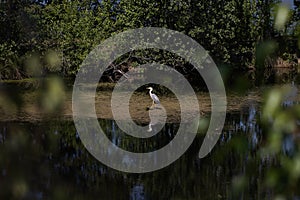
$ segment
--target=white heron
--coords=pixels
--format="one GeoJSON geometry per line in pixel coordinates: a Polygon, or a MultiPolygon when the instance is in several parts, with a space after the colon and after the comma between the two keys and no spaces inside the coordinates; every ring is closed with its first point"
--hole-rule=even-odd
{"type": "Polygon", "coordinates": [[[154,105],[156,104],[160,104],[160,100],[159,99],[156,95],[152,93],[153,89],[152,87],[149,87],[145,89],[149,89],[149,94],[151,98],[153,101],[152,106],[150,108],[154,105]]]}

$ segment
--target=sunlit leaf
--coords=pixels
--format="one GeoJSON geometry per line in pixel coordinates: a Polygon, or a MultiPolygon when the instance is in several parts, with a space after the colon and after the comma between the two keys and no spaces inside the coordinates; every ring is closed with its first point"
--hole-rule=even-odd
{"type": "Polygon", "coordinates": [[[198,132],[202,134],[206,134],[207,129],[209,125],[210,120],[208,119],[210,118],[202,117],[199,121],[199,125],[198,132]]]}
{"type": "Polygon", "coordinates": [[[282,101],[282,93],[279,89],[275,89],[271,91],[268,96],[267,96],[265,105],[263,109],[263,119],[268,121],[269,119],[270,121],[280,106],[282,101]]]}
{"type": "Polygon", "coordinates": [[[283,132],[285,132],[292,133],[296,128],[295,120],[294,119],[292,115],[288,112],[282,112],[278,114],[277,114],[275,118],[274,124],[274,128],[283,132]]]}
{"type": "Polygon", "coordinates": [[[277,30],[281,30],[284,29],[285,25],[289,19],[290,18],[289,13],[290,12],[288,7],[286,5],[280,4],[282,5],[279,5],[276,15],[275,20],[275,27],[277,30]]]}
{"type": "Polygon", "coordinates": [[[65,93],[63,81],[60,78],[56,77],[52,77],[46,80],[46,87],[45,91],[43,91],[42,103],[43,109],[47,112],[52,112],[54,111],[61,106],[65,98],[65,93]]]}
{"type": "Polygon", "coordinates": [[[59,71],[61,66],[60,67],[61,63],[61,60],[57,52],[53,51],[49,51],[46,53],[46,57],[45,57],[47,65],[48,65],[48,70],[52,72],[59,71]]]}

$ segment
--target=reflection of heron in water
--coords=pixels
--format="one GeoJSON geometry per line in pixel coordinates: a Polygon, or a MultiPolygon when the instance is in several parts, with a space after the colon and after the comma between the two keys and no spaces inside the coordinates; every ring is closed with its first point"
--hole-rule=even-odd
{"type": "Polygon", "coordinates": [[[150,87],[146,88],[150,90],[149,93],[150,96],[153,101],[152,106],[149,108],[153,108],[151,107],[155,106],[155,104],[160,104],[160,100],[159,99],[156,95],[152,93],[153,89],[152,87],[150,87]]]}
{"type": "Polygon", "coordinates": [[[152,130],[152,126],[156,124],[152,124],[151,121],[148,126],[148,128],[147,132],[151,132],[152,130]]]}

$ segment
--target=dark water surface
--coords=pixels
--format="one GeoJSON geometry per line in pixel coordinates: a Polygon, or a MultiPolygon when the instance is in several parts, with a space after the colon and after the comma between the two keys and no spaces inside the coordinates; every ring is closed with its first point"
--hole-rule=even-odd
{"type": "MultiPolygon", "coordinates": [[[[251,105],[243,112],[227,114],[225,127],[217,145],[205,159],[198,159],[198,154],[204,135],[198,134],[190,148],[177,161],[165,168],[154,172],[142,174],[135,174],[123,173],[107,167],[99,162],[84,148],[72,121],[51,121],[35,123],[9,122],[0,122],[0,199],[132,199],[260,199],[272,199],[274,191],[264,186],[264,177],[269,168],[278,166],[278,160],[271,156],[260,157],[257,153],[258,148],[265,143],[261,128],[257,121],[260,115],[255,105],[251,105]]],[[[138,152],[160,148],[168,143],[175,135],[179,124],[167,124],[160,133],[151,140],[136,141],[120,131],[113,120],[99,120],[100,124],[113,143],[128,150],[138,152]]],[[[295,139],[291,137],[285,137],[282,147],[282,153],[287,156],[294,154],[295,139]]],[[[300,197],[300,190],[298,194],[292,194],[293,198],[300,197]]]]}

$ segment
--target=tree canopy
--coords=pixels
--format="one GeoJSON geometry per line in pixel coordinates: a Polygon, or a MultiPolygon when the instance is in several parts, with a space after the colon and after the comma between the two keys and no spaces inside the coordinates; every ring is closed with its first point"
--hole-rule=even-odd
{"type": "MultiPolygon", "coordinates": [[[[214,59],[218,65],[225,65],[233,69],[246,70],[251,66],[259,65],[256,53],[260,44],[266,41],[274,40],[278,44],[277,39],[285,42],[280,43],[281,53],[293,54],[298,53],[300,44],[295,43],[300,33],[299,12],[299,1],[294,0],[294,9],[289,8],[284,10],[277,0],[229,0],[225,1],[219,0],[215,1],[193,0],[185,1],[181,0],[161,1],[149,0],[145,1],[137,0],[104,0],[100,1],[86,0],[77,0],[73,1],[63,0],[40,1],[36,0],[27,1],[15,0],[0,4],[0,79],[17,79],[32,76],[30,69],[34,68],[35,74],[41,75],[50,72],[55,71],[65,76],[71,76],[75,75],[81,63],[92,48],[112,35],[131,28],[148,27],[163,27],[182,32],[193,38],[207,50],[214,59]],[[54,55],[57,62],[48,62],[49,55],[54,55]],[[289,20],[284,20],[285,16],[289,20]]],[[[276,44],[271,47],[276,50],[276,44]]]]}

